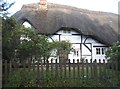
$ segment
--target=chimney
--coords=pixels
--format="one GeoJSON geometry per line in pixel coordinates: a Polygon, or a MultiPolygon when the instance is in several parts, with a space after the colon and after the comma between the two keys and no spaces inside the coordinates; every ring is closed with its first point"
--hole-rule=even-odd
{"type": "Polygon", "coordinates": [[[40,9],[45,10],[47,10],[47,0],[40,0],[40,5],[39,3],[40,9]]]}

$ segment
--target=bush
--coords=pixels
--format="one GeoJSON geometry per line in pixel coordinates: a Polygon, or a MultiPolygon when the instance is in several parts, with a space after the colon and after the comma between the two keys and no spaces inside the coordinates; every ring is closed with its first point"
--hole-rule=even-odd
{"type": "Polygon", "coordinates": [[[108,70],[112,72],[110,72],[109,76],[112,76],[111,73],[113,74],[114,72],[114,77],[109,77],[109,79],[93,79],[89,78],[89,79],[84,78],[84,79],[79,78],[73,79],[66,77],[67,78],[63,78],[63,75],[61,79],[59,74],[58,76],[57,74],[57,77],[56,77],[53,72],[49,71],[43,71],[43,73],[41,74],[44,74],[39,76],[41,76],[41,80],[39,80],[37,73],[31,70],[32,71],[28,71],[21,69],[20,69],[10,74],[10,76],[8,78],[8,82],[5,87],[115,87],[120,85],[118,82],[120,79],[120,72],[112,71],[110,70],[112,69],[108,70]],[[37,81],[38,80],[40,81],[37,81]]]}
{"type": "Polygon", "coordinates": [[[23,70],[17,70],[10,74],[8,78],[8,84],[7,82],[6,87],[35,87],[36,85],[36,74],[32,71],[28,71],[21,69],[23,70]]]}

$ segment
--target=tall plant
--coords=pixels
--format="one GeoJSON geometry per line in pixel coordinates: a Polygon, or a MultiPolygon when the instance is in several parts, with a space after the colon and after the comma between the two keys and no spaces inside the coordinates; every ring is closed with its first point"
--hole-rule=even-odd
{"type": "MultiPolygon", "coordinates": [[[[117,62],[119,66],[120,64],[120,43],[118,42],[114,43],[113,44],[111,47],[109,47],[106,53],[106,58],[107,58],[112,62],[117,62]]],[[[120,70],[120,69],[119,68],[119,70],[120,70]]]]}

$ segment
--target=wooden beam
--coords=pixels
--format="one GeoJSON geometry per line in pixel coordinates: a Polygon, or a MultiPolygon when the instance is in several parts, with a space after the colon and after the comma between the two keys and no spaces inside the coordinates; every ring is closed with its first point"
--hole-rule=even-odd
{"type": "Polygon", "coordinates": [[[88,47],[88,49],[91,53],[92,51],[84,42],[83,44],[87,49],[88,47]]]}

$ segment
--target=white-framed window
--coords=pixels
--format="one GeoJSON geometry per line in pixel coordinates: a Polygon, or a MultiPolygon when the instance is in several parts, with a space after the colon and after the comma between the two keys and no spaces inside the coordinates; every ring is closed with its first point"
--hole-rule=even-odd
{"type": "Polygon", "coordinates": [[[105,55],[106,49],[107,48],[104,47],[100,48],[96,48],[96,55],[105,55]]]}
{"type": "Polygon", "coordinates": [[[65,33],[70,34],[71,32],[71,30],[63,30],[63,33],[67,34],[65,33]]]}
{"type": "Polygon", "coordinates": [[[100,55],[101,53],[100,48],[96,48],[96,55],[100,55]]]}

